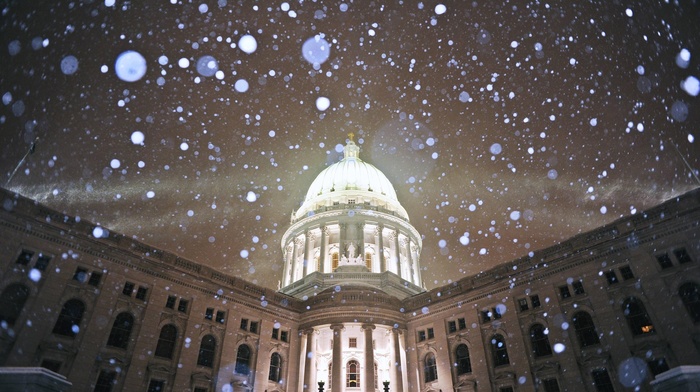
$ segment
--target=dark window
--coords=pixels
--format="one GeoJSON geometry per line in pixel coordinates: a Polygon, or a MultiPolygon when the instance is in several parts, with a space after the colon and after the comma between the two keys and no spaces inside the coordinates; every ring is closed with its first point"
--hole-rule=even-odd
{"type": "Polygon", "coordinates": [[[649,360],[647,363],[650,369],[652,374],[655,376],[659,374],[669,370],[669,367],[665,359],[666,358],[656,358],[658,359],[649,360]]]}
{"type": "Polygon", "coordinates": [[[109,336],[107,344],[109,346],[126,349],[128,345],[130,336],[134,322],[133,316],[129,313],[124,312],[119,314],[116,318],[109,336]]]}
{"type": "Polygon", "coordinates": [[[165,382],[166,381],[162,380],[151,379],[148,386],[147,392],[163,392],[165,389],[165,382]]]}
{"type": "Polygon", "coordinates": [[[277,353],[273,353],[271,356],[270,363],[268,381],[279,382],[281,378],[281,356],[277,353]]]}
{"type": "Polygon", "coordinates": [[[94,270],[90,275],[88,282],[89,285],[97,287],[99,284],[101,280],[102,274],[98,272],[94,272],[94,270]]]}
{"type": "Polygon", "coordinates": [[[448,321],[448,333],[453,333],[457,331],[457,328],[456,321],[448,321]]]}
{"type": "Polygon", "coordinates": [[[7,286],[2,292],[0,296],[0,321],[4,321],[11,326],[15,324],[21,313],[28,297],[30,291],[28,287],[22,284],[16,283],[7,286]]]}
{"type": "Polygon", "coordinates": [[[84,283],[88,281],[88,271],[84,268],[78,267],[74,273],[73,277],[72,279],[77,281],[81,283],[84,283]]]}
{"type": "Polygon", "coordinates": [[[280,338],[283,342],[288,342],[288,331],[281,331],[280,338]]]}
{"type": "Polygon", "coordinates": [[[131,296],[135,286],[134,284],[130,282],[126,282],[124,285],[122,292],[122,294],[129,296],[131,296]]]}
{"type": "Polygon", "coordinates": [[[687,263],[692,262],[692,258],[690,256],[687,252],[685,248],[680,248],[673,251],[673,252],[676,257],[676,258],[680,264],[684,264],[687,263]]]}
{"type": "Polygon", "coordinates": [[[547,332],[544,326],[540,324],[534,324],[530,329],[530,338],[532,346],[533,353],[536,358],[539,357],[548,356],[552,354],[551,347],[547,336],[547,332]]]}
{"type": "Polygon", "coordinates": [[[70,299],[63,306],[55,325],[53,329],[53,333],[64,336],[73,337],[79,332],[79,326],[85,310],[85,306],[82,301],[75,299],[70,299]]]}
{"type": "Polygon", "coordinates": [[[673,265],[671,260],[668,254],[664,253],[664,254],[657,255],[656,258],[658,262],[662,269],[664,269],[671,268],[673,265]]]}
{"type": "Polygon", "coordinates": [[[36,270],[45,271],[47,268],[51,259],[51,257],[46,255],[40,254],[35,265],[36,270]]]}
{"type": "Polygon", "coordinates": [[[194,392],[208,392],[208,388],[196,387],[194,388],[194,392]]]}
{"type": "Polygon", "coordinates": [[[139,300],[145,300],[146,298],[148,288],[140,286],[137,290],[137,292],[135,298],[139,300]]]}
{"type": "Polygon", "coordinates": [[[458,321],[458,326],[459,330],[467,329],[466,328],[466,320],[463,318],[459,318],[458,321]]]}
{"type": "Polygon", "coordinates": [[[197,365],[212,368],[213,366],[216,347],[216,342],[215,338],[211,335],[207,335],[202,338],[200,346],[199,353],[197,361],[197,365]]]}
{"type": "Polygon", "coordinates": [[[514,392],[513,387],[507,386],[508,387],[503,387],[499,388],[499,392],[514,392]]]}
{"type": "Polygon", "coordinates": [[[505,341],[502,335],[496,333],[491,339],[491,349],[494,363],[494,367],[506,365],[510,364],[505,341]]]}
{"type": "Polygon", "coordinates": [[[655,333],[654,327],[648,315],[642,302],[634,297],[630,297],[624,301],[622,309],[629,326],[634,335],[639,335],[651,333],[655,333]]]}
{"type": "Polygon", "coordinates": [[[577,338],[581,347],[586,347],[598,344],[599,342],[599,338],[595,328],[595,326],[591,317],[587,312],[582,311],[575,314],[572,319],[577,338]]]}
{"type": "Polygon", "coordinates": [[[634,279],[634,275],[630,267],[628,266],[624,266],[619,269],[619,270],[623,280],[627,280],[634,279]]]}
{"type": "Polygon", "coordinates": [[[597,392],[615,392],[612,382],[610,378],[607,370],[603,368],[604,369],[596,369],[592,371],[593,382],[597,392]]]}
{"type": "Polygon", "coordinates": [[[225,321],[225,312],[223,311],[217,311],[216,316],[216,322],[223,324],[225,321]]]}
{"type": "Polygon", "coordinates": [[[250,371],[250,364],[251,350],[247,345],[243,344],[243,345],[239,346],[237,353],[235,368],[235,373],[244,375],[248,375],[250,371]]]}
{"type": "Polygon", "coordinates": [[[116,383],[116,372],[107,370],[101,370],[96,381],[95,387],[93,392],[111,392],[113,387],[116,383]]]}
{"type": "Polygon", "coordinates": [[[178,311],[181,312],[186,313],[188,309],[188,300],[184,299],[180,299],[178,306],[178,311]]]}
{"type": "Polygon", "coordinates": [[[572,297],[568,286],[560,286],[559,289],[561,297],[562,298],[564,299],[572,297]]]}
{"type": "Polygon", "coordinates": [[[32,258],[34,254],[34,252],[27,250],[22,250],[22,251],[19,255],[16,260],[16,263],[22,265],[28,265],[32,258]]]}
{"type": "Polygon", "coordinates": [[[279,329],[277,328],[273,328],[272,333],[272,339],[278,340],[279,338],[279,329]]]}
{"type": "Polygon", "coordinates": [[[178,332],[176,327],[171,324],[167,324],[161,328],[157,344],[154,355],[158,357],[172,359],[177,339],[178,332]]]}
{"type": "Polygon", "coordinates": [[[166,308],[174,309],[177,299],[177,297],[175,296],[168,296],[167,300],[166,301],[166,308]]]}
{"type": "Polygon", "coordinates": [[[352,360],[347,363],[346,368],[346,386],[350,388],[356,388],[360,386],[360,367],[358,361],[352,360]]]}
{"type": "Polygon", "coordinates": [[[258,322],[252,321],[251,320],[249,328],[249,332],[258,334],[258,322]]]}
{"type": "Polygon", "coordinates": [[[557,379],[555,378],[549,378],[551,379],[546,379],[542,380],[542,384],[544,391],[545,392],[560,392],[560,390],[557,379]]]}
{"type": "Polygon", "coordinates": [[[418,330],[418,341],[421,342],[426,340],[426,334],[424,330],[420,330],[419,332],[418,330]]]}
{"type": "Polygon", "coordinates": [[[435,357],[433,353],[428,353],[425,358],[424,363],[424,379],[425,383],[432,382],[438,379],[436,361],[435,357]]]}
{"type": "Polygon", "coordinates": [[[491,311],[487,310],[483,310],[482,312],[481,310],[482,322],[484,323],[489,322],[491,319],[491,311]]]}
{"type": "Polygon", "coordinates": [[[529,308],[528,304],[527,299],[523,298],[522,299],[518,299],[518,303],[520,311],[527,311],[529,308]]]}
{"type": "Polygon", "coordinates": [[[541,306],[540,300],[538,295],[532,295],[530,297],[532,305],[533,308],[537,308],[541,306]]]}
{"type": "Polygon", "coordinates": [[[616,274],[614,270],[610,270],[605,272],[605,276],[609,285],[615,284],[619,282],[619,281],[616,274]]]}
{"type": "Polygon", "coordinates": [[[576,281],[572,283],[572,285],[574,292],[575,295],[580,295],[585,294],[585,291],[583,285],[581,281],[576,281]]]}
{"type": "Polygon", "coordinates": [[[685,306],[687,311],[694,323],[700,323],[700,285],[692,282],[687,282],[679,287],[679,295],[682,301],[685,306]]]}
{"type": "Polygon", "coordinates": [[[43,359],[40,366],[56,373],[60,373],[60,370],[62,366],[62,362],[60,361],[48,359],[43,359]]]}
{"type": "Polygon", "coordinates": [[[432,328],[428,328],[427,331],[427,335],[428,339],[434,339],[434,329],[432,328]]]}
{"type": "Polygon", "coordinates": [[[205,314],[205,319],[212,320],[214,315],[214,309],[212,308],[207,308],[205,314]]]}
{"type": "Polygon", "coordinates": [[[469,352],[468,347],[464,344],[459,344],[457,347],[455,352],[456,362],[457,375],[467,374],[472,372],[469,352]]]}
{"type": "Polygon", "coordinates": [[[248,319],[241,319],[240,324],[240,329],[245,330],[249,329],[248,328],[248,319]]]}
{"type": "Polygon", "coordinates": [[[500,319],[502,316],[501,312],[499,307],[496,307],[492,309],[492,314],[494,319],[500,319]]]}

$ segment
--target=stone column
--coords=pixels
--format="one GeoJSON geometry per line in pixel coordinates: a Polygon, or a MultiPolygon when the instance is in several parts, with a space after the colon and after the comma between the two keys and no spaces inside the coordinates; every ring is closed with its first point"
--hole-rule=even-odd
{"type": "Polygon", "coordinates": [[[319,265],[320,269],[319,272],[323,273],[327,272],[325,271],[326,265],[325,267],[326,262],[327,244],[328,240],[329,230],[324,224],[320,229],[321,231],[320,258],[319,265]]]}
{"type": "Polygon", "coordinates": [[[394,363],[393,372],[395,379],[395,384],[393,389],[398,392],[403,392],[403,370],[401,364],[402,363],[401,356],[401,350],[399,340],[400,335],[401,331],[397,328],[392,328],[392,334],[394,350],[394,357],[393,359],[394,363]]]}
{"type": "Polygon", "coordinates": [[[341,259],[343,254],[344,255],[346,251],[347,241],[347,228],[345,223],[340,223],[339,226],[339,244],[338,242],[339,250],[339,259],[341,259]]]}
{"type": "Polygon", "coordinates": [[[342,378],[342,369],[343,365],[342,360],[342,331],[344,328],[342,324],[334,324],[330,326],[334,333],[333,337],[332,358],[332,379],[333,385],[329,386],[332,390],[332,392],[340,392],[344,391],[344,381],[342,378]]]}
{"type": "Polygon", "coordinates": [[[296,274],[299,252],[299,248],[301,244],[301,240],[297,237],[295,237],[294,240],[293,256],[291,266],[291,278],[290,283],[294,283],[292,282],[296,280],[296,274]]]}
{"type": "Polygon", "coordinates": [[[305,358],[304,373],[304,391],[317,391],[313,384],[312,386],[313,380],[312,374],[313,372],[314,358],[313,341],[314,329],[312,328],[304,331],[307,339],[306,342],[305,358]]]}
{"type": "Polygon", "coordinates": [[[379,268],[380,272],[386,272],[386,261],[384,257],[383,233],[383,225],[379,224],[377,228],[377,241],[376,245],[377,245],[378,256],[379,268]]]}
{"type": "Polygon", "coordinates": [[[356,237],[358,245],[358,254],[361,258],[363,266],[364,265],[366,265],[365,257],[364,238],[364,234],[365,224],[363,223],[358,223],[357,226],[357,230],[356,237]]]}
{"type": "Polygon", "coordinates": [[[313,242],[313,233],[309,230],[305,231],[304,241],[303,272],[302,276],[307,276],[310,270],[311,270],[310,265],[312,261],[313,256],[311,251],[311,247],[313,242]]]}
{"type": "Polygon", "coordinates": [[[362,329],[364,332],[365,347],[364,351],[365,373],[364,390],[367,392],[375,391],[374,384],[375,373],[374,364],[373,332],[376,327],[372,324],[363,324],[362,329]]]}
{"type": "Polygon", "coordinates": [[[395,269],[396,267],[396,271],[395,271],[398,276],[401,276],[401,263],[400,254],[399,237],[399,233],[398,229],[394,231],[394,236],[393,240],[394,244],[394,254],[396,262],[395,269]]]}
{"type": "Polygon", "coordinates": [[[285,249],[285,261],[283,274],[282,279],[282,287],[288,286],[291,282],[289,276],[290,267],[293,257],[293,246],[290,244],[288,244],[285,249]]]}

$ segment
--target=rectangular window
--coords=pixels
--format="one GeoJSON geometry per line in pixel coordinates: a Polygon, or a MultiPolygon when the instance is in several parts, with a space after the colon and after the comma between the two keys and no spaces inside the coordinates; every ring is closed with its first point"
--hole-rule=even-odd
{"type": "Polygon", "coordinates": [[[491,311],[487,310],[483,310],[482,312],[481,310],[482,322],[485,323],[491,321],[491,311]]]}
{"type": "Polygon", "coordinates": [[[17,264],[24,265],[28,265],[32,258],[34,254],[32,251],[26,250],[22,250],[16,261],[17,264]]]}
{"type": "Polygon", "coordinates": [[[546,379],[542,380],[542,385],[544,389],[544,392],[560,392],[560,389],[556,378],[549,378],[551,379],[546,379]]]}
{"type": "Polygon", "coordinates": [[[513,388],[509,386],[507,387],[501,387],[499,388],[499,392],[513,392],[513,388]]]}
{"type": "Polygon", "coordinates": [[[223,324],[225,323],[225,312],[223,311],[217,311],[216,316],[216,322],[223,324]]]}
{"type": "Polygon", "coordinates": [[[574,292],[575,295],[580,295],[585,294],[585,291],[583,285],[581,281],[576,281],[572,283],[572,285],[574,292]]]}
{"type": "Polygon", "coordinates": [[[671,268],[673,265],[671,260],[668,254],[664,253],[656,256],[658,262],[662,269],[664,269],[671,268]]]}
{"type": "Polygon", "coordinates": [[[647,363],[650,369],[652,374],[655,376],[668,370],[669,370],[669,367],[665,359],[666,358],[656,358],[658,359],[649,360],[647,363]]]}
{"type": "Polygon", "coordinates": [[[46,255],[40,254],[35,265],[36,270],[44,271],[46,270],[51,259],[51,257],[46,255]]]}
{"type": "Polygon", "coordinates": [[[208,392],[208,389],[207,388],[197,387],[195,389],[194,387],[194,392],[208,392]]]}
{"type": "Polygon", "coordinates": [[[466,320],[463,318],[459,318],[458,321],[458,329],[461,330],[466,329],[466,320]]]}
{"type": "Polygon", "coordinates": [[[284,342],[288,342],[290,340],[288,340],[289,338],[288,331],[281,331],[280,336],[280,340],[284,342]]]}
{"type": "Polygon", "coordinates": [[[559,289],[561,297],[562,298],[564,299],[572,297],[568,286],[560,286],[559,289]]]}
{"type": "Polygon", "coordinates": [[[628,266],[624,266],[619,269],[619,270],[623,280],[627,280],[634,279],[634,276],[632,271],[630,267],[628,266]]]}
{"type": "Polygon", "coordinates": [[[352,348],[357,348],[357,338],[351,338],[353,337],[349,338],[349,347],[352,348]]]}
{"type": "Polygon", "coordinates": [[[453,333],[457,331],[457,326],[455,321],[448,321],[448,333],[453,333]]]}
{"type": "Polygon", "coordinates": [[[180,299],[178,306],[178,311],[185,313],[187,312],[188,308],[188,300],[184,299],[180,299]]]}
{"type": "Polygon", "coordinates": [[[90,277],[88,281],[88,284],[95,287],[99,286],[99,284],[101,280],[102,274],[98,272],[93,271],[90,275],[90,277]]]}
{"type": "Polygon", "coordinates": [[[124,285],[122,292],[123,295],[131,296],[135,286],[134,284],[130,282],[126,282],[124,285]]]}
{"type": "Polygon", "coordinates": [[[72,279],[82,283],[86,282],[88,278],[88,273],[86,269],[85,268],[77,267],[72,279]]]}
{"type": "Polygon", "coordinates": [[[141,300],[145,300],[146,298],[147,290],[149,290],[145,287],[140,286],[137,290],[137,292],[135,298],[141,300]]]}
{"type": "Polygon", "coordinates": [[[210,320],[212,320],[214,315],[214,309],[212,308],[207,308],[205,312],[205,319],[210,320]]]}
{"type": "Polygon", "coordinates": [[[173,309],[174,309],[176,303],[177,297],[175,296],[168,296],[167,300],[166,301],[166,308],[173,309]]]}
{"type": "Polygon", "coordinates": [[[533,308],[537,308],[541,306],[540,300],[538,295],[534,295],[530,296],[531,303],[533,308]]]}
{"type": "Polygon", "coordinates": [[[527,299],[523,298],[518,300],[520,311],[526,311],[529,309],[527,299]]]}
{"type": "Polygon", "coordinates": [[[692,258],[690,256],[687,252],[685,248],[680,248],[673,251],[673,252],[676,258],[680,264],[684,264],[687,263],[692,262],[692,258]]]}
{"type": "Polygon", "coordinates": [[[278,340],[279,338],[279,329],[277,328],[273,328],[272,333],[272,339],[278,340]]]}
{"type": "Polygon", "coordinates": [[[494,307],[496,308],[492,308],[492,314],[494,319],[500,319],[502,316],[501,312],[500,312],[498,307],[494,307]]]}
{"type": "Polygon", "coordinates": [[[147,391],[150,392],[163,392],[165,387],[165,381],[161,380],[159,380],[151,379],[149,383],[147,391]]]}
{"type": "Polygon", "coordinates": [[[99,374],[94,387],[93,392],[111,392],[114,385],[114,381],[116,380],[116,372],[107,370],[101,370],[99,374]]]}
{"type": "Polygon", "coordinates": [[[426,340],[426,334],[424,330],[420,330],[419,332],[418,330],[418,341],[421,342],[426,340]]]}
{"type": "Polygon", "coordinates": [[[610,270],[610,271],[605,272],[605,275],[607,280],[610,285],[618,283],[619,281],[616,274],[614,270],[610,270]]]}
{"type": "Polygon", "coordinates": [[[44,359],[41,363],[40,367],[47,369],[56,373],[60,373],[61,365],[62,367],[62,362],[54,360],[48,359],[44,359]]]}
{"type": "Polygon", "coordinates": [[[612,383],[607,370],[603,368],[604,369],[596,369],[592,371],[592,376],[595,388],[597,392],[615,392],[615,389],[612,383]]]}
{"type": "Polygon", "coordinates": [[[240,324],[240,329],[245,330],[249,329],[248,328],[248,319],[241,319],[240,324]]]}
{"type": "Polygon", "coordinates": [[[258,332],[258,322],[251,321],[250,323],[249,332],[257,334],[258,332]]]}
{"type": "Polygon", "coordinates": [[[427,335],[428,339],[434,339],[434,329],[432,328],[428,328],[427,331],[427,335]]]}

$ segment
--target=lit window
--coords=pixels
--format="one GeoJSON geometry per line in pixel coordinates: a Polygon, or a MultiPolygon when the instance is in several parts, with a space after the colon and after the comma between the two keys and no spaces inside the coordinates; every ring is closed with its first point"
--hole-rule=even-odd
{"type": "Polygon", "coordinates": [[[654,327],[644,307],[643,303],[634,297],[629,297],[623,304],[622,309],[629,326],[634,335],[641,335],[655,332],[654,327]]]}
{"type": "Polygon", "coordinates": [[[347,363],[346,372],[347,372],[346,377],[346,387],[355,388],[360,386],[360,367],[358,361],[352,360],[347,363]]]}

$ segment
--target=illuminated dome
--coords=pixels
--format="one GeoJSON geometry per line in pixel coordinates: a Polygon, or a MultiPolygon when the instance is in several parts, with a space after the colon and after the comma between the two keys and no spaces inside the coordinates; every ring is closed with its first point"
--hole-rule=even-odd
{"type": "Polygon", "coordinates": [[[312,183],[301,206],[294,215],[295,220],[302,218],[317,210],[337,204],[363,204],[384,209],[408,220],[408,216],[405,210],[399,203],[394,187],[385,175],[373,165],[363,161],[359,157],[359,147],[350,139],[344,150],[344,159],[328,167],[321,172],[312,183]]]}

